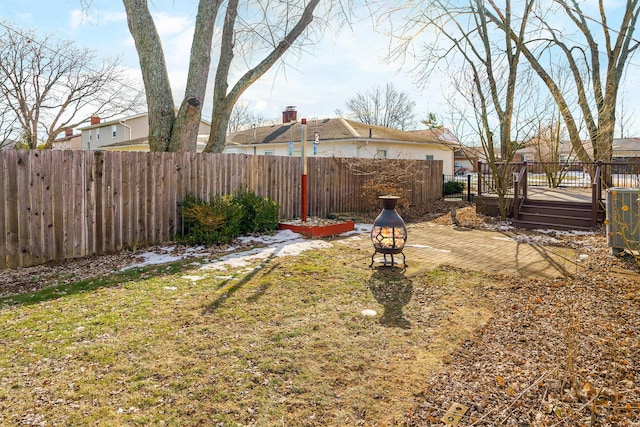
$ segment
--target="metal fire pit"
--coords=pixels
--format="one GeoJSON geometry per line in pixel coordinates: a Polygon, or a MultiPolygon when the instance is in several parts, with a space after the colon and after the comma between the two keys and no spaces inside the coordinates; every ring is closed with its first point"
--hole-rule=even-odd
{"type": "Polygon", "coordinates": [[[403,252],[407,237],[407,231],[403,220],[397,212],[395,207],[399,198],[398,196],[380,196],[379,198],[382,202],[383,209],[375,220],[371,232],[371,237],[374,248],[374,252],[371,258],[370,268],[373,267],[375,254],[380,253],[384,255],[383,266],[395,266],[394,254],[402,254],[404,267],[407,267],[406,258],[403,252]],[[389,262],[386,255],[390,255],[391,261],[389,262]]]}

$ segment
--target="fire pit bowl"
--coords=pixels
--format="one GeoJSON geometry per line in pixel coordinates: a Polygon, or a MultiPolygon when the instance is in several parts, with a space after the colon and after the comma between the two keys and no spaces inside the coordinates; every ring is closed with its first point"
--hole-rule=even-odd
{"type": "Polygon", "coordinates": [[[399,198],[398,196],[380,196],[379,199],[381,200],[383,209],[374,221],[371,233],[371,237],[374,248],[374,252],[371,259],[370,267],[373,266],[376,253],[380,253],[384,255],[383,266],[395,266],[394,254],[402,254],[404,267],[406,267],[406,258],[403,252],[407,237],[407,231],[403,220],[397,212],[395,207],[399,198]],[[390,263],[387,259],[387,255],[390,255],[390,263]]]}

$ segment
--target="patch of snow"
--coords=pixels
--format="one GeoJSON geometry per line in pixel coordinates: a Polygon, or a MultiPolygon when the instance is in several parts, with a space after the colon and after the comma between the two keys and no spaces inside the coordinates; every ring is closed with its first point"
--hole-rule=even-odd
{"type": "Polygon", "coordinates": [[[370,234],[371,230],[373,226],[372,224],[356,223],[354,225],[354,230],[348,231],[340,234],[340,236],[348,236],[362,234],[370,234]]]}
{"type": "Polygon", "coordinates": [[[238,238],[239,241],[246,244],[249,243],[261,243],[269,245],[269,244],[280,243],[293,240],[302,238],[303,237],[299,234],[287,229],[288,230],[279,230],[273,235],[247,236],[243,236],[238,238]]]}
{"type": "Polygon", "coordinates": [[[193,282],[204,279],[206,277],[202,276],[194,276],[189,275],[185,276],[181,276],[182,280],[183,279],[189,280],[193,282]]]}
{"type": "Polygon", "coordinates": [[[544,234],[552,234],[558,236],[563,236],[568,237],[577,236],[592,235],[596,233],[592,231],[574,230],[565,230],[543,229],[535,229],[534,231],[544,234]]]}
{"type": "Polygon", "coordinates": [[[165,286],[164,289],[166,290],[173,291],[177,290],[177,287],[171,286],[165,286]]]}
{"type": "Polygon", "coordinates": [[[210,256],[211,252],[202,252],[203,248],[202,246],[187,248],[181,255],[174,255],[175,246],[158,248],[158,252],[146,252],[139,255],[144,259],[141,262],[121,268],[122,271],[143,266],[164,264],[195,257],[203,257],[210,256]]]}
{"type": "Polygon", "coordinates": [[[560,241],[552,237],[546,236],[524,235],[517,235],[509,237],[499,237],[495,236],[491,238],[495,240],[508,241],[515,241],[521,243],[533,244],[540,245],[549,245],[558,244],[560,241]]]}
{"type": "MultiPolygon", "coordinates": [[[[277,242],[273,243],[269,246],[261,248],[255,248],[247,251],[231,254],[220,258],[200,267],[201,270],[211,270],[224,271],[228,268],[240,268],[249,266],[255,261],[262,261],[272,257],[276,257],[295,256],[307,250],[328,248],[334,246],[330,243],[322,240],[310,240],[299,238],[301,236],[296,233],[277,233],[282,235],[280,237],[286,236],[290,238],[294,236],[294,240],[277,242]]],[[[285,232],[291,230],[281,230],[285,232]]]]}
{"type": "Polygon", "coordinates": [[[490,230],[497,231],[509,231],[515,228],[508,222],[504,221],[493,224],[489,223],[490,224],[484,224],[483,227],[490,230]]]}
{"type": "Polygon", "coordinates": [[[369,309],[365,309],[361,311],[361,314],[366,317],[373,317],[377,315],[377,313],[375,310],[369,309]]]}

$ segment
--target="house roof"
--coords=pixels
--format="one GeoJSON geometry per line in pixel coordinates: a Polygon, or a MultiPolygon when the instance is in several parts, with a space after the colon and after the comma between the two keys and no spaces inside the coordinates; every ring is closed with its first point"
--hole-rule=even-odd
{"type": "Polygon", "coordinates": [[[96,124],[78,128],[79,131],[93,129],[118,124],[124,121],[127,121],[146,116],[148,113],[144,112],[146,113],[142,113],[122,118],[105,121],[101,121],[101,122],[96,124]]]}
{"type": "MultiPolygon", "coordinates": [[[[330,118],[332,119],[312,120],[307,120],[307,138],[312,141],[315,132],[319,132],[320,140],[324,141],[355,140],[378,140],[404,142],[429,143],[435,143],[448,145],[457,143],[455,137],[446,129],[437,129],[406,131],[371,125],[341,118],[330,118]]],[[[290,123],[252,128],[231,134],[227,137],[227,145],[243,145],[284,143],[301,141],[301,122],[296,121],[290,123]]]]}
{"type": "Polygon", "coordinates": [[[640,138],[613,138],[613,149],[614,153],[617,152],[633,152],[640,153],[640,138]]]}
{"type": "MultiPolygon", "coordinates": [[[[120,123],[147,116],[148,112],[138,114],[134,115],[117,119],[114,119],[106,121],[101,121],[100,123],[79,128],[80,131],[84,130],[88,130],[112,125],[116,125],[120,123]]],[[[203,119],[200,119],[201,123],[204,123],[210,126],[210,122],[203,119]]]]}

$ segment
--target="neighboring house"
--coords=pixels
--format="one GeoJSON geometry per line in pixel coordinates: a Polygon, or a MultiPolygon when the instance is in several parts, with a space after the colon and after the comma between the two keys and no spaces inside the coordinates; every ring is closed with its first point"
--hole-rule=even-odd
{"type": "MultiPolygon", "coordinates": [[[[454,174],[454,150],[459,146],[456,138],[451,132],[445,129],[406,131],[371,125],[341,118],[319,120],[311,119],[307,120],[307,137],[306,156],[370,158],[388,158],[434,160],[443,160],[443,174],[450,175],[454,174]]],[[[301,156],[302,129],[294,107],[288,107],[283,113],[283,123],[279,125],[256,127],[228,135],[225,152],[261,155],[292,156],[301,156]]]]}
{"type": "Polygon", "coordinates": [[[74,134],[72,129],[67,129],[64,136],[53,141],[53,150],[81,150],[81,133],[74,134]]]}
{"type": "Polygon", "coordinates": [[[478,160],[484,160],[485,156],[482,147],[477,147],[461,146],[455,149],[454,155],[455,165],[455,174],[461,174],[472,173],[477,171],[478,160]]]}
{"type": "MultiPolygon", "coordinates": [[[[116,120],[102,121],[99,117],[95,116],[91,117],[90,125],[85,127],[79,128],[81,132],[81,149],[86,150],[129,151],[149,151],[148,137],[149,129],[147,113],[144,113],[116,120]]],[[[198,139],[198,148],[200,152],[203,149],[211,129],[210,123],[202,120],[200,125],[198,139]]]]}
{"type": "Polygon", "coordinates": [[[640,161],[640,138],[614,138],[613,143],[612,152],[613,150],[613,161],[640,161]]]}
{"type": "MultiPolygon", "coordinates": [[[[551,159],[549,155],[545,155],[543,150],[542,155],[543,159],[540,158],[541,151],[534,146],[525,147],[517,151],[517,155],[521,156],[522,160],[530,163],[550,161],[553,162],[578,162],[579,160],[572,145],[569,141],[561,141],[557,159],[551,159]]],[[[640,160],[640,138],[614,138],[612,146],[612,157],[613,161],[635,161],[640,160]]],[[[589,139],[582,142],[589,155],[592,155],[593,149],[589,139]]]]}

